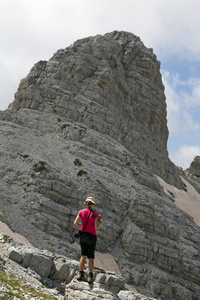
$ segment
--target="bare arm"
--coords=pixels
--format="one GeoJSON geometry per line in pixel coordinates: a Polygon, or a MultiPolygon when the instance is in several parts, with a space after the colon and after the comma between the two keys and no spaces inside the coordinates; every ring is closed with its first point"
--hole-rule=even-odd
{"type": "Polygon", "coordinates": [[[99,229],[101,222],[101,215],[98,215],[100,216],[96,218],[95,221],[95,229],[99,229]]]}
{"type": "Polygon", "coordinates": [[[74,225],[77,226],[82,226],[82,223],[78,221],[81,221],[81,217],[77,215],[76,220],[75,218],[74,225]]]}

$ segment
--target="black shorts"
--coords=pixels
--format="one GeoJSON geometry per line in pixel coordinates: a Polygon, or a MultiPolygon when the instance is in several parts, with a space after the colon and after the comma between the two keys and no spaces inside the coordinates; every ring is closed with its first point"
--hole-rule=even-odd
{"type": "Polygon", "coordinates": [[[96,243],[97,239],[96,235],[90,234],[92,233],[84,232],[81,238],[80,239],[81,251],[81,255],[83,256],[87,256],[89,258],[93,258],[94,260],[94,255],[96,247],[96,243]]]}

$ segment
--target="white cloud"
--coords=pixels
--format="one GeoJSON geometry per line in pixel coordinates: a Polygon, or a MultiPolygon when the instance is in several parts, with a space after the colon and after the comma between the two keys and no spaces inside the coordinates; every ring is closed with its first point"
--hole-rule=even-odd
{"type": "Polygon", "coordinates": [[[55,50],[61,46],[65,47],[76,39],[99,33],[103,33],[115,30],[125,30],[130,31],[140,36],[144,43],[151,47],[172,53],[179,52],[183,55],[189,52],[194,55],[199,55],[200,42],[199,31],[199,16],[200,2],[196,0],[177,0],[159,1],[161,0],[126,0],[122,1],[110,0],[36,0],[32,1],[22,0],[5,0],[1,3],[0,20],[2,26],[1,37],[3,36],[7,45],[13,45],[25,47],[29,45],[35,47],[39,46],[40,52],[42,48],[47,50],[49,46],[55,45],[55,50]]]}
{"type": "Polygon", "coordinates": [[[186,92],[186,93],[183,94],[184,100],[184,105],[188,108],[195,108],[200,107],[200,78],[189,78],[185,85],[186,85],[190,88],[191,92],[190,94],[186,92]]]}
{"type": "Polygon", "coordinates": [[[190,132],[194,130],[200,130],[200,120],[195,120],[194,115],[196,111],[200,109],[200,78],[190,78],[186,80],[180,80],[179,74],[171,74],[167,71],[163,70],[162,72],[163,78],[163,82],[165,86],[165,91],[167,106],[167,113],[168,123],[170,134],[179,133],[183,134],[183,132],[190,132]]]}
{"type": "Polygon", "coordinates": [[[181,128],[185,129],[184,128],[186,127],[188,131],[194,134],[195,131],[198,131],[199,134],[200,130],[200,124],[199,120],[195,120],[190,112],[189,114],[188,111],[184,110],[183,113],[183,121],[185,124],[185,126],[181,128]]]}
{"type": "Polygon", "coordinates": [[[168,127],[170,134],[172,134],[180,131],[180,114],[181,108],[179,98],[179,96],[176,91],[174,87],[173,80],[171,83],[170,79],[171,77],[169,72],[164,70],[162,72],[163,78],[163,82],[165,87],[165,91],[167,106],[167,111],[168,127]]]}
{"type": "Polygon", "coordinates": [[[167,1],[154,1],[155,9],[157,10],[157,14],[160,18],[159,26],[158,30],[159,36],[157,36],[155,42],[158,48],[162,49],[163,53],[178,53],[180,57],[188,59],[195,55],[195,59],[200,59],[200,55],[199,51],[200,45],[199,26],[200,22],[199,18],[200,2],[197,0],[184,0],[186,1],[178,0],[169,0],[167,1]]]}
{"type": "Polygon", "coordinates": [[[188,168],[195,156],[200,154],[200,142],[199,137],[200,129],[199,108],[200,110],[199,87],[200,82],[199,78],[189,78],[185,80],[181,80],[178,73],[173,74],[168,71],[163,70],[162,72],[164,85],[165,85],[165,91],[167,106],[167,115],[169,132],[168,149],[170,158],[176,165],[180,166],[184,169],[188,168]]]}
{"type": "Polygon", "coordinates": [[[183,145],[179,150],[172,155],[170,157],[172,161],[176,162],[175,164],[182,167],[184,169],[188,168],[193,160],[195,156],[200,156],[200,146],[197,146],[183,145]]]}

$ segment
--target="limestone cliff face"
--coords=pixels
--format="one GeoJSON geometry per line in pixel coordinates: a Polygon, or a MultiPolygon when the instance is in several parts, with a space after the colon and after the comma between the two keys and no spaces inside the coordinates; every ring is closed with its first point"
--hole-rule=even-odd
{"type": "Polygon", "coordinates": [[[163,85],[160,72],[160,64],[153,53],[152,49],[147,49],[138,37],[130,33],[120,32],[113,32],[103,36],[99,35],[75,42],[72,46],[57,52],[48,62],[42,60],[34,66],[28,76],[21,82],[15,97],[15,101],[11,104],[10,109],[16,111],[22,108],[28,108],[51,112],[57,115],[81,124],[111,137],[118,142],[122,144],[148,166],[152,169],[154,173],[162,177],[167,181],[180,187],[184,186],[178,178],[176,170],[168,158],[166,147],[168,135],[166,116],[166,105],[163,85]]]}
{"type": "Polygon", "coordinates": [[[196,190],[200,193],[200,156],[196,156],[192,162],[189,168],[184,172],[186,176],[187,179],[192,181],[195,185],[196,190]]]}
{"type": "Polygon", "coordinates": [[[163,85],[159,69],[160,65],[152,51],[144,46],[140,39],[131,33],[121,32],[115,32],[100,36],[92,37],[75,42],[72,46],[58,52],[47,62],[39,62],[32,69],[26,78],[21,81],[14,101],[6,111],[0,113],[0,137],[1,149],[0,172],[1,184],[0,195],[2,218],[14,229],[30,240],[33,245],[51,250],[77,259],[79,253],[73,244],[73,221],[79,209],[83,208],[85,197],[91,195],[95,197],[97,202],[96,210],[102,214],[102,225],[99,231],[97,250],[111,253],[115,258],[127,283],[136,285],[138,291],[146,295],[166,300],[173,299],[179,300],[188,299],[197,300],[200,293],[200,284],[199,247],[200,233],[199,228],[190,217],[176,206],[174,199],[165,193],[154,174],[158,175],[171,184],[179,188],[184,187],[177,170],[168,157],[166,147],[168,132],[166,122],[166,106],[163,85]]]}
{"type": "Polygon", "coordinates": [[[196,156],[192,162],[188,170],[188,174],[189,173],[195,177],[198,182],[200,181],[199,179],[200,177],[200,156],[196,156]]]}

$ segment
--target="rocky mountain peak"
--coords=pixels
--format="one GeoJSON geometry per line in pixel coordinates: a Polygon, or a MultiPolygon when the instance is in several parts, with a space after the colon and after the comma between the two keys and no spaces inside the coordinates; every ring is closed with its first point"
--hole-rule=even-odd
{"type": "Polygon", "coordinates": [[[40,111],[50,112],[74,122],[78,122],[102,134],[106,134],[123,145],[132,153],[152,169],[154,173],[162,177],[167,181],[183,188],[183,184],[178,178],[176,170],[169,160],[166,147],[168,135],[164,89],[160,72],[160,64],[152,50],[145,47],[140,38],[131,33],[114,31],[103,36],[99,35],[79,40],[69,47],[57,51],[49,61],[39,61],[32,69],[27,77],[21,81],[13,103],[8,108],[14,112],[22,108],[36,109],[40,111]]]}
{"type": "MultiPolygon", "coordinates": [[[[112,118],[119,131],[123,121],[128,120],[137,123],[142,123],[146,128],[159,136],[164,145],[166,145],[168,136],[168,131],[166,123],[166,106],[163,86],[160,71],[160,64],[153,53],[152,49],[147,49],[138,37],[130,33],[122,32],[115,32],[102,36],[96,36],[77,41],[71,46],[65,49],[59,51],[47,62],[41,61],[34,66],[27,78],[22,81],[15,96],[15,100],[9,108],[15,111],[24,107],[53,112],[66,117],[70,116],[68,111],[64,108],[70,100],[69,96],[78,98],[74,108],[78,110],[77,116],[71,116],[77,121],[84,122],[84,115],[93,114],[95,111],[96,120],[90,120],[90,127],[95,126],[104,117],[100,111],[102,109],[109,119],[112,118]],[[44,88],[48,86],[48,91],[44,88]]],[[[109,134],[109,124],[105,124],[108,132],[109,134]]]]}

